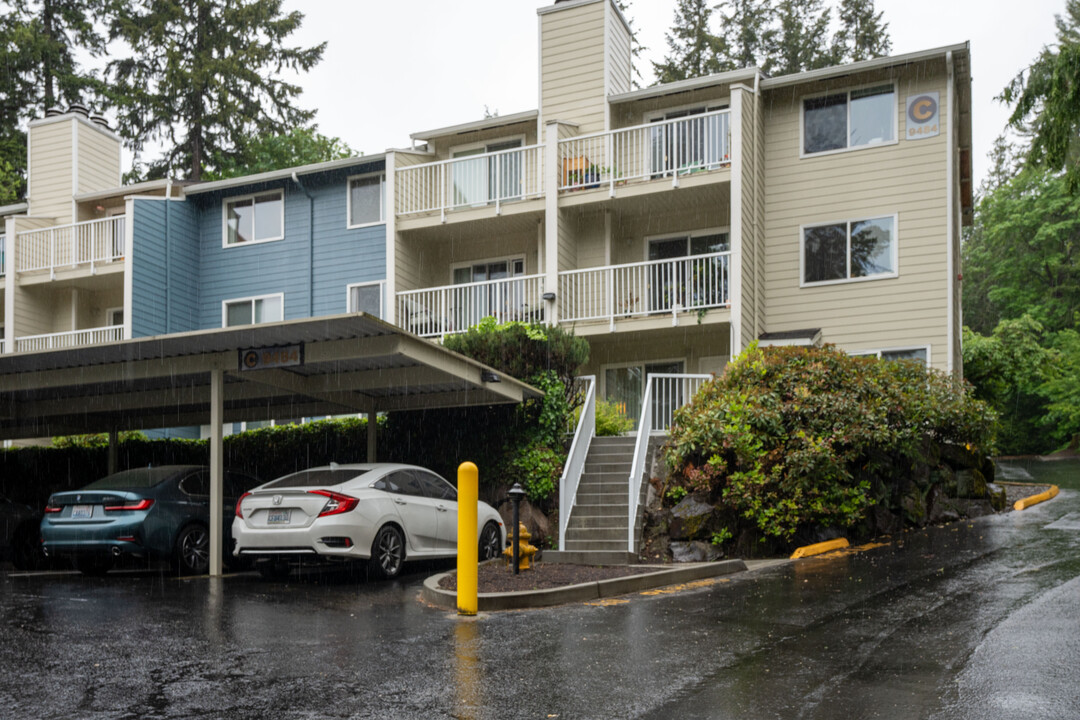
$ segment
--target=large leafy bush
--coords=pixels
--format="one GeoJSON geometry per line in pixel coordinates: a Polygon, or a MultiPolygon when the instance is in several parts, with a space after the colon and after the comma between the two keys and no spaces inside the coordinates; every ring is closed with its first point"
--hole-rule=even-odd
{"type": "Polygon", "coordinates": [[[710,492],[724,507],[750,521],[765,535],[789,540],[801,526],[849,526],[861,519],[883,488],[874,488],[874,481],[898,480],[925,456],[928,442],[960,444],[977,453],[991,450],[993,414],[984,403],[973,398],[968,385],[913,361],[880,361],[874,358],[852,357],[833,348],[758,348],[755,344],[729,365],[724,375],[705,384],[690,404],[676,411],[667,458],[678,480],[691,489],[710,492]]]}

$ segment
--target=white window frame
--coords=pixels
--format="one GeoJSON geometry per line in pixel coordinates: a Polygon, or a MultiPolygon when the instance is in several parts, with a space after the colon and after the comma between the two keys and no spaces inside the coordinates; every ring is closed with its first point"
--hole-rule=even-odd
{"type": "Polygon", "coordinates": [[[285,209],[284,190],[279,188],[244,195],[222,198],[222,248],[229,248],[242,247],[283,240],[285,236],[285,209]],[[230,205],[247,200],[251,200],[269,195],[277,195],[281,204],[280,217],[280,225],[283,233],[279,236],[261,239],[255,239],[244,242],[228,243],[228,210],[230,205]]]}
{"type": "MultiPolygon", "coordinates": [[[[227,326],[228,315],[227,313],[229,304],[237,304],[243,302],[250,302],[252,306],[252,317],[254,321],[254,302],[258,300],[263,300],[273,298],[279,298],[281,302],[282,315],[281,320],[269,322],[280,322],[284,320],[285,313],[284,293],[272,293],[254,296],[231,298],[222,301],[222,328],[237,327],[249,327],[247,326],[227,326]]],[[[253,323],[250,325],[266,324],[266,323],[253,323]]]]}
{"type": "MultiPolygon", "coordinates": [[[[471,267],[478,264],[489,264],[503,261],[510,263],[520,260],[523,265],[522,276],[515,276],[511,275],[507,280],[517,277],[524,277],[528,276],[527,256],[524,253],[519,255],[497,257],[452,263],[449,272],[449,285],[454,285],[454,273],[456,269],[467,267],[471,267]]],[[[470,281],[470,283],[475,282],[491,282],[489,281],[470,281]]]]}
{"type": "Polygon", "coordinates": [[[471,157],[482,157],[488,154],[487,147],[493,144],[501,144],[514,141],[520,141],[520,147],[495,152],[508,152],[514,149],[521,150],[528,147],[526,133],[503,136],[486,140],[457,145],[448,146],[447,154],[447,160],[458,160],[466,158],[455,158],[454,155],[457,152],[474,150],[484,148],[484,153],[476,156],[468,156],[471,157]]]}
{"type": "Polygon", "coordinates": [[[840,89],[801,96],[798,102],[799,124],[799,159],[814,158],[850,152],[899,144],[899,101],[898,82],[894,79],[863,84],[840,89]],[[850,145],[850,122],[851,92],[876,87],[881,87],[887,85],[891,85],[893,89],[893,140],[883,141],[854,146],[850,145]],[[845,135],[848,147],[809,153],[805,152],[805,101],[839,94],[842,92],[847,94],[846,113],[847,122],[845,135]]]}
{"type": "MultiPolygon", "coordinates": [[[[683,366],[682,374],[686,374],[689,363],[687,356],[653,359],[638,361],[632,361],[600,364],[600,385],[599,389],[600,393],[597,397],[601,399],[607,398],[606,375],[606,371],[610,369],[612,370],[623,369],[633,367],[640,367],[644,370],[646,365],[650,365],[681,362],[683,366]]],[[[647,372],[643,377],[643,381],[647,381],[647,372]]]]}
{"type": "Polygon", "coordinates": [[[648,111],[642,114],[642,118],[645,124],[651,123],[659,119],[664,119],[667,114],[675,112],[680,112],[684,110],[692,110],[700,108],[704,108],[703,113],[709,113],[730,110],[730,96],[721,99],[713,101],[687,103],[661,109],[648,111]]]}
{"type": "MultiPolygon", "coordinates": [[[[719,226],[712,228],[701,229],[690,231],[675,231],[644,236],[643,260],[649,263],[649,249],[651,241],[660,240],[671,240],[683,237],[687,239],[689,252],[689,240],[695,237],[726,233],[728,235],[729,249],[726,253],[730,254],[731,238],[730,226],[719,226]]],[[[688,258],[693,256],[687,255],[688,258]]]]}
{"type": "Polygon", "coordinates": [[[359,311],[351,307],[352,289],[360,287],[379,286],[380,290],[379,297],[379,312],[378,317],[382,320],[385,316],[385,307],[386,303],[385,294],[385,286],[386,284],[384,280],[377,280],[375,281],[366,281],[348,284],[346,287],[346,310],[350,313],[359,311]]]}
{"type": "Polygon", "coordinates": [[[869,349],[849,352],[848,354],[855,357],[862,356],[873,356],[880,360],[884,353],[905,352],[916,350],[924,350],[926,354],[926,368],[931,367],[931,344],[920,345],[889,347],[874,349],[869,349]]]}
{"type": "Polygon", "coordinates": [[[113,326],[116,324],[112,321],[113,313],[118,311],[122,313],[124,312],[124,306],[117,306],[115,307],[110,307],[105,309],[105,324],[108,326],[113,326]]]}
{"type": "Polygon", "coordinates": [[[833,285],[892,279],[899,277],[899,237],[900,239],[898,213],[870,213],[850,218],[808,223],[799,226],[799,288],[809,288],[833,285]],[[850,226],[854,223],[885,218],[891,218],[893,222],[893,234],[891,252],[891,257],[893,272],[860,277],[850,277],[851,267],[851,247],[850,226]],[[810,282],[805,282],[805,233],[807,229],[841,224],[845,224],[847,228],[847,271],[848,277],[839,279],[810,282]]]}
{"type": "Polygon", "coordinates": [[[386,184],[386,171],[379,171],[348,176],[346,183],[346,206],[347,210],[346,221],[346,229],[356,229],[386,224],[386,203],[387,199],[386,184]],[[380,177],[380,220],[354,224],[352,220],[351,197],[351,186],[353,181],[371,178],[376,176],[380,177]]]}

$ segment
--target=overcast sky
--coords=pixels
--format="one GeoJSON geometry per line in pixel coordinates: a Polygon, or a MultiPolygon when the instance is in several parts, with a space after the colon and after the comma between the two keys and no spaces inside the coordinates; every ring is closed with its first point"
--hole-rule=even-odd
{"type": "MultiPolygon", "coordinates": [[[[554,0],[360,0],[356,2],[285,0],[285,10],[299,9],[307,15],[302,30],[292,37],[299,44],[329,43],[322,64],[299,80],[305,89],[301,104],[319,109],[317,119],[322,133],[341,138],[358,152],[373,153],[410,144],[410,133],[481,119],[486,107],[503,115],[537,108],[538,9],[554,0]]],[[[1008,110],[992,100],[1016,72],[1025,67],[1054,36],[1053,15],[1064,11],[1064,0],[1027,0],[1021,3],[992,0],[877,0],[876,7],[884,12],[896,54],[971,41],[975,179],[981,179],[987,167],[986,154],[1005,124],[1008,110]]],[[[665,34],[672,24],[676,0],[632,0],[629,14],[646,49],[641,62],[642,86],[653,83],[650,60],[660,60],[666,50],[665,34]]]]}

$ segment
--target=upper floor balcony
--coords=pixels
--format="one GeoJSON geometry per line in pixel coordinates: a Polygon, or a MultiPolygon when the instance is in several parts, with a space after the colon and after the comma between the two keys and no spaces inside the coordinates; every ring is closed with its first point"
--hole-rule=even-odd
{"type": "Polygon", "coordinates": [[[14,352],[31,352],[88,346],[121,341],[123,337],[123,325],[113,325],[72,331],[17,337],[14,341],[14,352]]]}
{"type": "Polygon", "coordinates": [[[20,232],[16,234],[16,261],[14,270],[18,272],[48,271],[52,278],[58,270],[84,268],[96,273],[97,266],[122,261],[125,251],[125,217],[121,215],[112,217],[20,232]]]}
{"type": "Polygon", "coordinates": [[[545,164],[546,145],[540,144],[488,152],[477,150],[447,160],[401,167],[396,170],[395,211],[399,217],[437,216],[444,222],[450,212],[489,207],[500,213],[504,204],[544,196],[547,183],[553,184],[560,193],[607,187],[613,197],[622,186],[668,178],[676,187],[685,176],[731,167],[731,142],[730,111],[726,109],[559,140],[554,171],[550,173],[545,164]]]}
{"type": "MultiPolygon", "coordinates": [[[[618,321],[636,318],[656,318],[669,316],[676,322],[679,315],[730,307],[731,292],[730,251],[676,258],[559,272],[557,300],[560,323],[593,324],[614,332],[618,321]]],[[[397,322],[403,328],[423,337],[439,337],[465,331],[490,315],[500,322],[517,321],[542,324],[546,319],[545,281],[541,274],[397,292],[397,322]]]]}

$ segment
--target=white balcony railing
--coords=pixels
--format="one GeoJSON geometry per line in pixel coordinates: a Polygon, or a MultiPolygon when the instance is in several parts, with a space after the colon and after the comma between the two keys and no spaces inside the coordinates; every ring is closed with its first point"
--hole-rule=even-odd
{"type": "Polygon", "coordinates": [[[544,322],[543,276],[535,275],[401,292],[397,293],[397,321],[401,327],[423,337],[437,337],[465,331],[486,317],[493,316],[500,323],[514,321],[540,323],[544,322]]]}
{"type": "Polygon", "coordinates": [[[728,306],[730,302],[730,251],[681,258],[559,272],[560,321],[608,320],[612,324],[619,318],[703,310],[728,306]]]}
{"type": "Polygon", "coordinates": [[[566,532],[571,514],[576,503],[577,491],[592,441],[595,436],[596,408],[596,376],[584,376],[576,379],[584,391],[584,399],[579,416],[577,425],[574,429],[572,442],[559,484],[560,495],[559,510],[559,549],[566,548],[566,532]]]}
{"type": "Polygon", "coordinates": [[[721,110],[702,114],[611,131],[567,138],[559,141],[559,190],[575,190],[609,186],[613,194],[616,185],[631,181],[671,177],[676,185],[680,176],[729,166],[731,158],[730,125],[730,110],[721,110]]]}
{"type": "Polygon", "coordinates": [[[17,233],[17,272],[46,270],[55,271],[59,269],[88,265],[93,269],[96,264],[119,261],[124,255],[125,229],[125,216],[107,218],[17,233]]]}
{"type": "Polygon", "coordinates": [[[79,347],[115,342],[123,339],[123,325],[115,325],[65,332],[19,337],[15,339],[15,352],[29,352],[79,347]]]}
{"type": "Polygon", "coordinates": [[[505,202],[537,197],[543,193],[543,145],[536,145],[399,168],[396,172],[396,211],[398,215],[434,212],[440,212],[444,218],[447,211],[493,205],[498,209],[505,202]]]}
{"type": "Polygon", "coordinates": [[[649,374],[646,378],[645,388],[638,425],[634,455],[628,483],[629,519],[628,552],[635,552],[635,527],[639,505],[640,493],[646,467],[649,438],[655,434],[663,434],[670,428],[675,410],[689,403],[704,383],[711,379],[712,375],[682,374],[649,374]]]}

